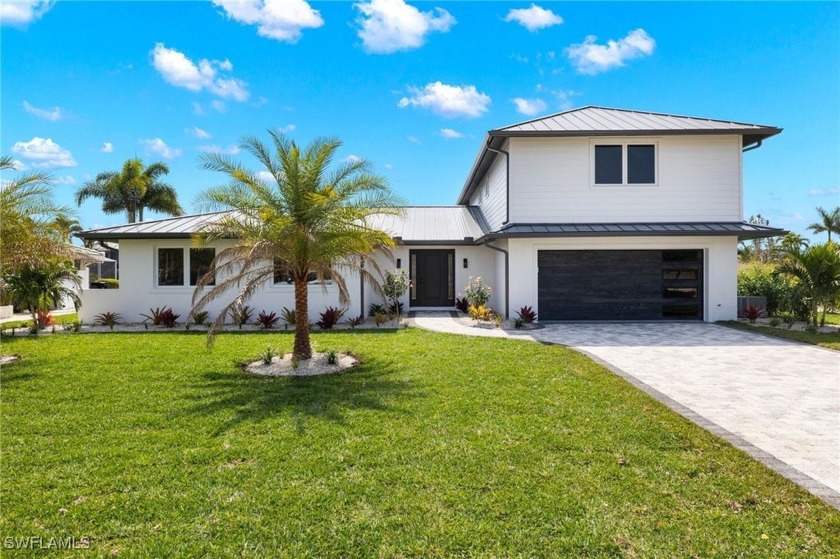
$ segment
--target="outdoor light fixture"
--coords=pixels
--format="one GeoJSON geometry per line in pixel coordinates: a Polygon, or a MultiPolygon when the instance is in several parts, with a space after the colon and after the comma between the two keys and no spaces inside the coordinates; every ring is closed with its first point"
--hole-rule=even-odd
{"type": "Polygon", "coordinates": [[[402,259],[398,258],[396,260],[396,268],[399,269],[401,268],[401,260],[402,259]]]}
{"type": "Polygon", "coordinates": [[[465,258],[463,260],[463,268],[468,268],[468,260],[469,259],[465,258]]]}

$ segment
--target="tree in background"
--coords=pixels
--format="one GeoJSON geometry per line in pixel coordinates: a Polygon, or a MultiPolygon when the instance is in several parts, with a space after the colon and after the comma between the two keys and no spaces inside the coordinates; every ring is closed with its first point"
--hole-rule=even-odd
{"type": "Polygon", "coordinates": [[[57,214],[53,222],[55,227],[57,228],[59,232],[68,243],[72,243],[73,238],[73,234],[82,231],[83,229],[78,219],[72,217],[62,212],[57,214]]]}
{"type": "Polygon", "coordinates": [[[347,161],[330,170],[333,159],[341,144],[337,139],[318,138],[304,148],[270,130],[273,145],[269,146],[254,137],[244,138],[241,147],[257,159],[271,178],[268,182],[227,155],[204,154],[203,168],[226,174],[231,181],[226,185],[210,189],[199,198],[205,208],[215,210],[232,210],[196,236],[199,245],[219,239],[234,239],[234,246],[221,251],[212,262],[210,270],[198,283],[193,298],[192,315],[233,288],[238,291],[212,324],[210,336],[230,312],[244,304],[257,289],[274,279],[277,272],[290,276],[294,285],[296,317],[293,358],[310,359],[312,352],[309,334],[308,284],[313,276],[322,282],[329,277],[338,290],[340,302],[345,305],[350,299],[343,272],[357,272],[373,286],[380,284],[370,271],[382,276],[373,254],[394,245],[389,234],[374,225],[375,215],[400,213],[399,201],[389,189],[384,178],[372,173],[370,163],[364,160],[347,161]]]}
{"type": "Polygon", "coordinates": [[[840,236],[840,206],[839,206],[830,211],[826,210],[821,207],[816,208],[820,221],[813,223],[807,228],[817,234],[825,232],[828,234],[828,241],[831,242],[832,238],[831,239],[832,232],[840,236]]]}
{"type": "Polygon", "coordinates": [[[840,245],[832,242],[815,245],[804,248],[798,246],[780,250],[783,257],[776,270],[778,274],[783,274],[795,279],[797,286],[801,291],[810,308],[810,316],[813,326],[817,327],[818,319],[822,325],[825,321],[825,312],[840,299],[840,245]],[[820,308],[823,314],[820,321],[820,308]]]}
{"type": "Polygon", "coordinates": [[[88,181],[79,188],[76,194],[76,203],[80,206],[87,198],[98,198],[102,200],[102,211],[107,214],[126,213],[128,223],[143,222],[144,209],[148,209],[161,213],[174,216],[183,215],[183,210],[179,204],[176,191],[173,187],[161,181],[162,177],[170,172],[168,166],[161,162],[154,162],[145,167],[141,159],[127,159],[120,171],[100,173],[93,181],[88,181]]]}
{"type": "MultiPolygon", "coordinates": [[[[776,237],[764,237],[741,242],[738,249],[738,257],[741,262],[746,262],[755,260],[761,262],[770,262],[773,258],[774,252],[776,248],[776,237]]],[[[758,214],[750,217],[748,223],[755,225],[766,226],[770,224],[769,220],[758,214]]]]}
{"type": "Polygon", "coordinates": [[[4,273],[2,278],[4,289],[9,293],[16,304],[26,308],[30,313],[36,327],[46,326],[39,319],[39,314],[46,315],[51,309],[66,299],[72,302],[78,312],[81,302],[76,290],[81,288],[81,280],[69,261],[58,258],[54,258],[35,265],[25,264],[15,270],[4,273]]]}

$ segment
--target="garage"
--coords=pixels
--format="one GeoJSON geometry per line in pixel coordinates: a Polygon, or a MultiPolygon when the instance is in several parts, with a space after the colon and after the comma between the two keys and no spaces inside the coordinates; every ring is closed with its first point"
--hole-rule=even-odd
{"type": "Polygon", "coordinates": [[[541,321],[656,320],[703,320],[703,250],[540,250],[538,254],[538,293],[539,317],[541,321]]]}

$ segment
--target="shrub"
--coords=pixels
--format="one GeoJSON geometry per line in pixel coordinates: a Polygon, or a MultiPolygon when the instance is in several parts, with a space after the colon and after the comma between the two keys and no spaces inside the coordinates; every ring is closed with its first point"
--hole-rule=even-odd
{"type": "Polygon", "coordinates": [[[468,309],[468,313],[470,317],[474,320],[479,321],[488,321],[492,320],[493,316],[493,312],[491,308],[483,305],[475,306],[477,305],[471,305],[468,309]]]}
{"type": "Polygon", "coordinates": [[[370,304],[369,309],[368,316],[374,316],[378,314],[386,314],[386,310],[383,304],[370,304]]]}
{"type": "Polygon", "coordinates": [[[230,314],[232,322],[241,329],[243,325],[249,323],[253,314],[253,308],[247,305],[238,305],[232,309],[231,308],[230,314]]]}
{"type": "Polygon", "coordinates": [[[146,318],[146,321],[151,320],[153,325],[158,326],[162,324],[162,315],[168,311],[172,313],[171,307],[158,307],[156,308],[150,308],[150,314],[141,314],[141,316],[146,318]]]}
{"type": "Polygon", "coordinates": [[[737,276],[738,296],[765,296],[768,304],[766,310],[768,314],[775,314],[790,298],[794,284],[788,279],[777,274],[775,270],[775,265],[768,263],[752,262],[739,268],[737,276]]]}
{"type": "Polygon", "coordinates": [[[783,321],[787,326],[788,329],[791,329],[797,321],[797,316],[793,314],[788,314],[783,317],[783,321]]]}
{"type": "Polygon", "coordinates": [[[177,324],[177,320],[180,316],[180,314],[173,313],[172,309],[168,309],[161,313],[160,320],[160,324],[167,328],[174,328],[177,324]]]}
{"type": "Polygon", "coordinates": [[[489,300],[492,293],[492,288],[484,283],[483,279],[480,276],[475,278],[470,276],[468,283],[465,288],[466,297],[471,305],[475,307],[482,307],[486,305],[489,300]]]}
{"type": "Polygon", "coordinates": [[[201,311],[194,314],[193,317],[194,323],[197,325],[203,325],[207,319],[209,315],[208,311],[201,311]]]}
{"type": "Polygon", "coordinates": [[[749,322],[754,324],[758,318],[760,318],[764,313],[764,309],[751,305],[747,305],[744,309],[743,313],[745,318],[749,319],[749,322]]]}
{"type": "Polygon", "coordinates": [[[770,319],[769,321],[769,325],[772,327],[778,327],[781,323],[780,319],[773,317],[775,318],[770,319]]]}
{"type": "Polygon", "coordinates": [[[377,328],[389,320],[388,316],[386,314],[382,313],[377,313],[373,315],[374,321],[377,327],[377,328]]]}
{"type": "Polygon", "coordinates": [[[280,319],[274,311],[268,314],[264,311],[261,311],[257,318],[257,322],[265,329],[269,329],[276,325],[280,319]]]}
{"type": "Polygon", "coordinates": [[[461,312],[466,314],[468,311],[469,303],[468,298],[464,297],[462,298],[456,298],[455,305],[457,309],[461,312]]]}
{"type": "Polygon", "coordinates": [[[337,364],[338,359],[337,354],[335,350],[330,350],[327,354],[327,363],[331,365],[333,365],[337,364]]]}
{"type": "Polygon", "coordinates": [[[50,312],[46,311],[38,310],[37,313],[37,328],[43,329],[54,324],[54,319],[50,312]]]}
{"type": "Polygon", "coordinates": [[[522,322],[527,323],[533,323],[537,317],[537,313],[533,310],[531,306],[523,306],[517,313],[522,322]]]}
{"type": "MultiPolygon", "coordinates": [[[[394,308],[398,301],[406,292],[410,286],[407,270],[393,271],[386,272],[385,280],[382,287],[384,293],[386,297],[391,303],[390,308],[394,308]]],[[[402,310],[401,305],[398,310],[402,310]]]]}
{"type": "Polygon", "coordinates": [[[82,321],[78,320],[72,323],[72,327],[74,332],[80,332],[83,324],[82,321]]]}
{"type": "Polygon", "coordinates": [[[113,330],[113,327],[118,324],[122,319],[121,315],[117,313],[113,312],[106,312],[95,316],[94,324],[102,326],[106,326],[113,330]]]}
{"type": "Polygon", "coordinates": [[[260,357],[261,361],[264,365],[269,365],[272,363],[273,359],[277,354],[276,349],[268,347],[264,351],[260,353],[260,357]]]}
{"type": "Polygon", "coordinates": [[[282,319],[286,322],[287,325],[291,326],[295,325],[296,321],[296,311],[293,309],[289,309],[284,307],[281,312],[282,319]]]}
{"type": "Polygon", "coordinates": [[[514,322],[514,326],[516,329],[520,329],[522,328],[524,323],[522,319],[520,318],[516,318],[514,322]]]}
{"type": "Polygon", "coordinates": [[[504,316],[499,313],[493,313],[491,318],[492,318],[493,325],[497,328],[501,327],[504,321],[504,316]]]}
{"type": "Polygon", "coordinates": [[[339,321],[345,313],[347,309],[340,309],[332,307],[327,307],[325,311],[320,314],[320,320],[316,323],[320,328],[325,330],[332,329],[339,321]]]}
{"type": "Polygon", "coordinates": [[[352,328],[350,329],[355,329],[355,327],[360,325],[363,323],[364,319],[362,315],[360,315],[356,317],[352,317],[347,320],[347,324],[352,328]]]}
{"type": "Polygon", "coordinates": [[[388,307],[388,314],[394,317],[398,317],[402,314],[404,306],[402,302],[395,301],[388,307]]]}

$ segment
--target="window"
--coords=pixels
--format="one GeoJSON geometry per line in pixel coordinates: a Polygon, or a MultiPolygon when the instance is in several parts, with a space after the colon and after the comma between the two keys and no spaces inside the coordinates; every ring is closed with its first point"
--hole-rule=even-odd
{"type": "Polygon", "coordinates": [[[652,144],[611,144],[611,145],[594,145],[594,185],[615,185],[656,184],[656,146],[652,144]]]}
{"type": "MultiPolygon", "coordinates": [[[[274,261],[274,284],[293,284],[294,279],[289,268],[276,259],[274,261]]],[[[318,274],[314,272],[309,272],[307,279],[308,283],[314,283],[319,282],[318,274]]],[[[329,283],[332,279],[330,274],[326,273],[324,276],[324,283],[329,283]]]]}
{"type": "MultiPolygon", "coordinates": [[[[215,248],[206,248],[198,249],[190,248],[190,285],[195,286],[199,281],[210,269],[211,263],[215,256],[215,248]]],[[[215,285],[215,277],[212,277],[206,285],[215,285]]]]}
{"type": "Polygon", "coordinates": [[[184,249],[180,248],[158,248],[158,286],[184,286],[184,249]]]}

